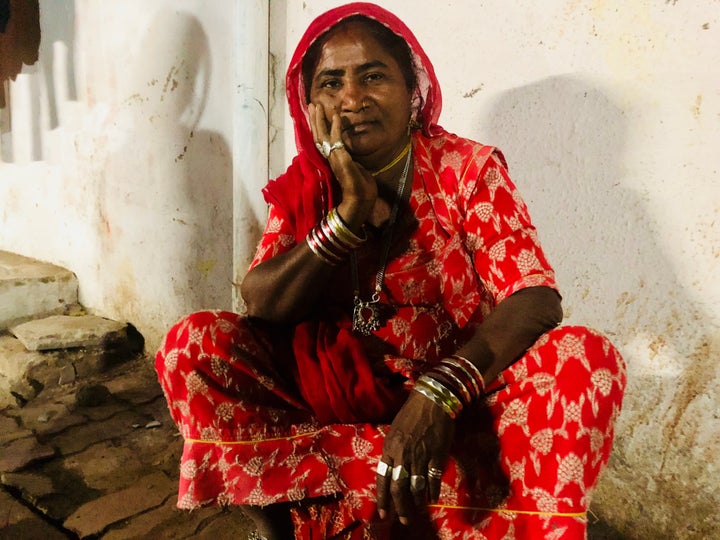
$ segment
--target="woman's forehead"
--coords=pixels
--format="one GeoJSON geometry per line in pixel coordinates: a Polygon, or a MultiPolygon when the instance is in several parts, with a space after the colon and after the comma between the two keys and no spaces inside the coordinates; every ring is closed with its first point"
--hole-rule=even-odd
{"type": "Polygon", "coordinates": [[[352,23],[332,31],[322,47],[315,71],[315,77],[321,72],[332,70],[355,70],[372,67],[397,67],[397,63],[390,53],[384,49],[373,33],[360,23],[352,23]]]}

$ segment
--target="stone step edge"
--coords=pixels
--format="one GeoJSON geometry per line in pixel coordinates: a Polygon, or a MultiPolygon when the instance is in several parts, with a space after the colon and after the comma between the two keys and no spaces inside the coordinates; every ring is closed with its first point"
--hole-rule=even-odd
{"type": "Polygon", "coordinates": [[[53,315],[48,317],[38,318],[9,328],[10,333],[20,340],[28,351],[42,351],[83,347],[88,348],[101,348],[105,346],[112,346],[126,339],[127,335],[126,331],[127,323],[116,321],[95,315],[84,314],[80,315],[53,315]]]}

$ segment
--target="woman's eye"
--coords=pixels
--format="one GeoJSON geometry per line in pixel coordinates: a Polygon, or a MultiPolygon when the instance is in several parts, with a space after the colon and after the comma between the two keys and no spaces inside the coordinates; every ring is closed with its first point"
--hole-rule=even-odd
{"type": "Polygon", "coordinates": [[[384,75],[381,73],[368,73],[365,77],[366,81],[372,82],[380,80],[384,78],[384,75]]]}
{"type": "Polygon", "coordinates": [[[335,89],[339,88],[341,83],[338,80],[334,79],[328,79],[330,80],[323,81],[320,86],[323,88],[335,89]]]}

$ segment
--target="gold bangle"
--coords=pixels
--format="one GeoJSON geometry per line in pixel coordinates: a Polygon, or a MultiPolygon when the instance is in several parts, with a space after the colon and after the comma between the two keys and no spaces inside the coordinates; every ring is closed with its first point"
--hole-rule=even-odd
{"type": "Polygon", "coordinates": [[[349,246],[338,237],[334,234],[328,222],[327,217],[321,221],[320,226],[321,232],[323,233],[324,237],[328,239],[329,243],[344,254],[348,254],[352,246],[349,246]]]}
{"type": "Polygon", "coordinates": [[[463,409],[463,405],[459,398],[448,388],[443,384],[429,375],[427,374],[420,377],[419,381],[423,384],[435,390],[440,396],[457,414],[463,409]]]}
{"type": "Polygon", "coordinates": [[[477,398],[481,397],[484,394],[480,386],[471,373],[460,362],[449,359],[442,359],[439,365],[451,366],[458,369],[470,382],[477,398]]]}
{"type": "Polygon", "coordinates": [[[426,374],[417,379],[416,386],[419,385],[426,388],[435,394],[437,398],[441,400],[447,407],[452,410],[455,416],[461,412],[463,408],[463,404],[455,394],[437,380],[433,379],[426,374]]]}
{"type": "Polygon", "coordinates": [[[417,384],[413,387],[413,391],[414,391],[422,395],[432,401],[436,405],[443,409],[444,412],[449,415],[451,419],[455,419],[457,415],[452,408],[448,405],[438,396],[431,390],[426,387],[422,385],[417,384]]]}
{"type": "Polygon", "coordinates": [[[471,362],[466,358],[457,354],[455,354],[450,357],[451,358],[459,361],[458,364],[464,364],[468,368],[475,373],[475,377],[473,377],[473,380],[478,381],[481,387],[481,393],[484,393],[486,387],[484,378],[480,370],[471,362]]]}
{"type": "MultiPolygon", "coordinates": [[[[469,404],[473,401],[473,397],[463,381],[460,380],[457,375],[453,372],[451,368],[441,363],[441,364],[435,366],[431,371],[430,376],[432,376],[432,372],[436,371],[450,378],[456,385],[458,390],[461,394],[467,404],[469,404]]],[[[474,381],[470,381],[475,385],[474,381]]]]}
{"type": "Polygon", "coordinates": [[[356,236],[352,231],[343,221],[335,207],[329,211],[327,218],[329,225],[332,231],[342,241],[355,248],[362,244],[367,239],[356,236]]]}

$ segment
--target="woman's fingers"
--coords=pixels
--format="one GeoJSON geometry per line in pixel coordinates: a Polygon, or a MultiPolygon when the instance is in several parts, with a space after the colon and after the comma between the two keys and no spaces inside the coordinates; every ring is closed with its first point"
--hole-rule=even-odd
{"type": "Polygon", "coordinates": [[[377,502],[378,512],[382,520],[385,518],[390,508],[390,492],[389,494],[392,470],[392,463],[382,459],[378,463],[376,470],[377,474],[377,502]]]}
{"type": "Polygon", "coordinates": [[[405,524],[427,511],[427,502],[435,502],[439,499],[444,466],[449,454],[450,444],[454,437],[454,425],[452,421],[441,408],[421,395],[411,395],[394,420],[386,439],[383,451],[383,461],[388,467],[381,467],[386,476],[378,477],[378,507],[383,510],[381,517],[393,506],[400,521],[405,524]],[[392,471],[388,479],[387,473],[388,469],[392,471]]]}
{"type": "Polygon", "coordinates": [[[421,465],[412,469],[410,479],[410,490],[414,504],[417,510],[421,510],[426,507],[428,500],[427,465],[421,465]]]}
{"type": "Polygon", "coordinates": [[[406,435],[401,429],[390,433],[387,438],[383,456],[377,468],[378,494],[378,507],[380,517],[384,519],[392,508],[397,515],[399,521],[405,525],[416,518],[418,513],[425,512],[427,504],[427,473],[429,457],[425,441],[414,435],[406,435]]]}
{"type": "Polygon", "coordinates": [[[308,110],[310,121],[310,125],[313,136],[316,143],[321,143],[325,141],[332,142],[339,140],[339,137],[331,139],[331,135],[329,132],[329,123],[327,120],[325,110],[323,105],[310,103],[308,106],[308,110]]]}
{"type": "Polygon", "coordinates": [[[435,502],[439,499],[441,486],[441,480],[443,472],[440,464],[431,460],[428,466],[427,473],[428,498],[430,502],[435,502]]]}
{"type": "Polygon", "coordinates": [[[407,524],[412,513],[413,507],[412,500],[410,494],[410,475],[408,470],[402,465],[397,465],[393,467],[390,487],[390,491],[395,509],[398,515],[399,521],[403,524],[407,524]]]}
{"type": "Polygon", "coordinates": [[[342,137],[341,120],[339,114],[334,114],[331,121],[330,130],[330,142],[342,141],[342,137]]]}

